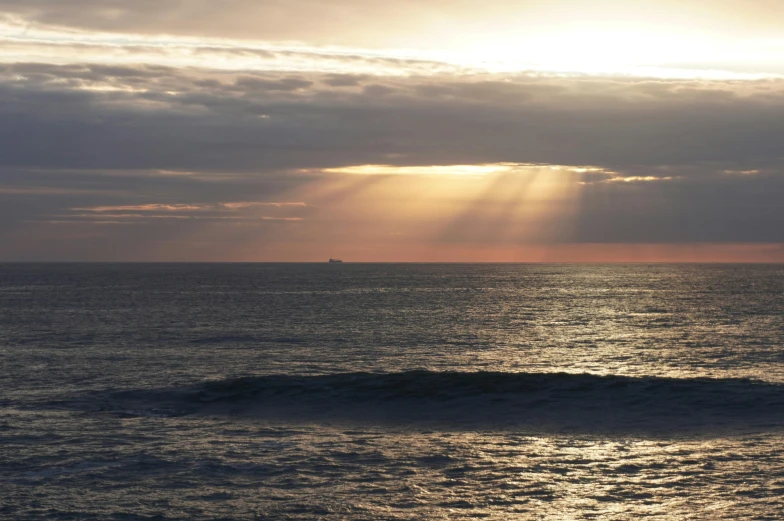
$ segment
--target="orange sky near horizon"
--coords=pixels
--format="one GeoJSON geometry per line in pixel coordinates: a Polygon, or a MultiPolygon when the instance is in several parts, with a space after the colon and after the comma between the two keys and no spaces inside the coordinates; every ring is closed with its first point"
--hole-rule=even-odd
{"type": "MultiPolygon", "coordinates": [[[[263,249],[242,248],[232,253],[231,262],[325,262],[330,258],[339,258],[345,262],[374,263],[644,263],[784,263],[784,244],[570,244],[544,245],[534,244],[515,246],[430,245],[381,242],[377,244],[361,245],[353,244],[337,245],[314,252],[311,247],[305,247],[301,244],[273,244],[263,249]]],[[[217,256],[210,259],[218,262],[227,261],[224,257],[217,256]]],[[[175,256],[169,260],[175,261],[186,260],[175,256]]]]}

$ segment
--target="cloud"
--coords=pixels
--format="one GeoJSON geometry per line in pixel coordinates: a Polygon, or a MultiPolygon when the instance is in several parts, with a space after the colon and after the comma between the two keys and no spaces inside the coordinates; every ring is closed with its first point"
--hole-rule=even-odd
{"type": "Polygon", "coordinates": [[[675,178],[669,176],[667,177],[645,176],[627,176],[625,177],[619,176],[607,178],[604,182],[620,182],[629,183],[650,182],[654,182],[671,181],[675,178]]]}
{"type": "Polygon", "coordinates": [[[220,202],[209,204],[168,204],[156,203],[137,205],[99,206],[84,208],[71,208],[75,211],[83,211],[100,213],[109,212],[186,212],[190,213],[194,212],[213,211],[235,211],[256,208],[263,208],[267,207],[278,208],[287,208],[292,207],[299,208],[303,208],[307,206],[305,202],[220,202]]]}
{"type": "MultiPolygon", "coordinates": [[[[681,5],[671,7],[657,27],[647,11],[645,20],[608,23],[603,17],[591,25],[589,13],[582,14],[581,27],[571,27],[568,13],[580,11],[573,5],[565,9],[553,9],[559,2],[532,1],[516,6],[505,3],[475,6],[476,0],[453,1],[443,8],[411,2],[384,3],[368,10],[370,3],[297,1],[271,5],[245,0],[228,0],[236,8],[214,3],[165,1],[131,8],[124,2],[110,3],[105,0],[83,0],[72,2],[39,1],[35,2],[0,1],[0,62],[89,63],[118,65],[144,63],[164,66],[290,72],[314,71],[337,74],[327,82],[349,81],[350,75],[420,75],[526,71],[553,73],[629,74],[634,76],[684,78],[692,77],[750,79],[784,75],[784,49],[779,36],[783,27],[774,23],[769,39],[752,20],[735,36],[720,26],[706,42],[704,16],[690,21],[700,26],[700,39],[687,31],[673,31],[672,16],[685,11],[681,5]],[[545,15],[550,21],[536,22],[531,9],[545,15]],[[305,3],[300,11],[294,6],[305,3]]],[[[749,9],[733,14],[731,28],[738,29],[738,16],[749,9]]],[[[757,19],[769,25],[771,17],[757,19]]]]}
{"type": "Polygon", "coordinates": [[[382,19],[398,25],[407,21],[410,27],[412,23],[409,15],[424,10],[413,3],[396,6],[373,0],[369,2],[346,1],[330,2],[313,2],[305,0],[295,0],[284,3],[260,3],[247,0],[226,0],[218,5],[210,2],[182,2],[175,0],[136,0],[131,7],[126,1],[112,0],[3,0],[0,4],[0,11],[15,13],[34,23],[103,31],[180,34],[205,36],[254,38],[261,34],[279,40],[298,40],[316,37],[327,42],[346,41],[339,34],[346,31],[367,41],[378,40],[376,24],[382,19]],[[334,22],[325,24],[326,19],[334,22]]]}
{"type": "Polygon", "coordinates": [[[164,212],[172,212],[195,211],[203,209],[204,205],[170,204],[147,204],[143,205],[109,206],[100,206],[89,208],[72,208],[76,211],[103,212],[121,212],[125,211],[134,212],[145,212],[149,211],[164,212]]]}
{"type": "MultiPolygon", "coordinates": [[[[245,43],[190,42],[170,36],[141,36],[118,43],[103,64],[111,37],[76,32],[66,45],[42,40],[5,45],[7,60],[22,43],[29,52],[42,48],[63,63],[0,63],[0,233],[7,255],[98,259],[108,251],[134,256],[133,248],[212,258],[218,250],[230,257],[242,243],[274,251],[304,251],[333,244],[372,244],[379,237],[454,247],[470,245],[505,248],[536,240],[553,244],[605,244],[782,243],[784,160],[779,137],[784,135],[784,81],[774,78],[746,80],[484,72],[421,60],[311,48],[295,50],[245,43]]],[[[18,3],[19,12],[42,21],[53,20],[53,5],[41,3],[38,15],[18,3]]],[[[135,15],[120,8],[116,15],[126,29],[135,15]]],[[[61,3],[63,11],[83,3],[61,3]]]]}
{"type": "MultiPolygon", "coordinates": [[[[88,207],[74,207],[61,214],[53,215],[62,224],[80,222],[91,224],[118,223],[150,224],[160,220],[205,221],[228,224],[270,222],[299,222],[305,220],[302,213],[308,210],[308,205],[303,202],[270,202],[240,201],[238,202],[191,203],[180,204],[172,203],[152,203],[133,205],[112,205],[88,207]],[[270,212],[278,215],[269,215],[270,212]]],[[[41,222],[55,222],[50,219],[41,222]]]]}
{"type": "Polygon", "coordinates": [[[14,167],[229,172],[330,168],[366,164],[429,165],[445,164],[526,163],[598,166],[608,168],[635,165],[682,165],[710,162],[776,163],[781,157],[779,137],[784,131],[784,81],[654,81],[629,78],[498,76],[493,78],[455,77],[374,78],[369,85],[331,87],[332,76],[316,74],[256,74],[146,67],[106,68],[80,65],[54,66],[17,64],[0,68],[0,133],[4,138],[0,147],[3,165],[14,167]],[[375,95],[362,90],[373,85],[375,95]]]}
{"type": "Polygon", "coordinates": [[[257,38],[261,35],[278,40],[316,40],[323,43],[344,43],[374,45],[435,45],[454,39],[456,33],[464,39],[476,34],[485,38],[501,36],[508,39],[518,32],[534,31],[560,23],[574,29],[580,20],[601,25],[606,30],[625,25],[637,29],[643,21],[647,26],[673,33],[685,26],[700,25],[704,32],[723,32],[729,36],[754,32],[760,37],[778,35],[784,15],[784,7],[776,0],[761,0],[751,9],[747,0],[727,0],[708,6],[696,1],[644,1],[631,4],[617,0],[599,0],[587,8],[584,2],[573,0],[546,1],[538,0],[510,3],[505,1],[455,0],[420,1],[404,0],[392,3],[379,0],[333,0],[329,1],[291,0],[284,2],[259,2],[251,0],[224,0],[220,2],[165,0],[137,0],[130,4],[124,0],[1,0],[0,9],[34,24],[43,24],[94,31],[190,35],[238,38],[257,38]]]}
{"type": "Polygon", "coordinates": [[[278,42],[266,40],[240,40],[236,39],[145,34],[118,34],[82,31],[52,26],[40,26],[30,21],[4,17],[0,11],[0,63],[18,63],[28,61],[57,65],[80,63],[119,68],[141,64],[163,67],[188,67],[235,71],[321,72],[334,74],[326,81],[333,82],[376,74],[391,75],[454,73],[473,69],[457,60],[449,60],[447,55],[419,50],[405,52],[392,50],[352,47],[338,47],[298,42],[278,42]]]}

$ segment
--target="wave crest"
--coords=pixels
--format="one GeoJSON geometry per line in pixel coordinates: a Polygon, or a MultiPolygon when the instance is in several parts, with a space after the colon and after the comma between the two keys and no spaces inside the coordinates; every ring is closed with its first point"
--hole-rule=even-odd
{"type": "Polygon", "coordinates": [[[170,411],[176,415],[195,414],[228,415],[269,420],[316,422],[325,421],[406,423],[481,428],[523,427],[550,430],[594,431],[747,428],[758,430],[784,427],[784,386],[747,379],[686,379],[651,377],[601,376],[586,374],[551,373],[443,372],[419,370],[396,373],[353,373],[310,376],[276,375],[246,377],[209,382],[186,388],[123,391],[104,396],[101,411],[170,411]]]}

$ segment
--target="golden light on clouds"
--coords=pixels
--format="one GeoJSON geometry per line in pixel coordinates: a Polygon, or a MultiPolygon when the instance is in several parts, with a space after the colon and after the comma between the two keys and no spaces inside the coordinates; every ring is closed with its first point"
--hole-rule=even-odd
{"type": "MultiPolygon", "coordinates": [[[[558,74],[612,74],[669,78],[747,79],[784,76],[784,38],[729,37],[725,34],[704,32],[694,27],[671,27],[636,21],[604,19],[552,22],[537,27],[509,22],[508,16],[499,15],[499,19],[475,26],[463,19],[455,25],[466,29],[443,34],[434,42],[427,33],[408,33],[411,46],[369,46],[327,45],[298,40],[287,41],[224,37],[107,32],[71,29],[32,23],[19,16],[0,16],[0,64],[31,61],[56,64],[74,63],[129,64],[145,63],[171,67],[187,67],[231,71],[328,72],[395,76],[527,72],[558,74]]],[[[108,85],[84,85],[84,89],[111,91],[118,87],[108,85]]]]}
{"type": "Polygon", "coordinates": [[[402,166],[386,165],[362,165],[323,169],[322,171],[328,173],[363,175],[481,175],[494,174],[512,171],[521,166],[513,163],[501,163],[497,164],[459,165],[402,166]]]}
{"type": "Polygon", "coordinates": [[[599,172],[612,173],[599,167],[589,166],[543,165],[523,163],[487,163],[472,165],[461,164],[457,165],[433,165],[411,166],[381,165],[360,165],[321,169],[320,172],[339,174],[364,175],[420,175],[459,176],[466,175],[477,176],[512,173],[528,174],[544,171],[565,171],[578,173],[593,172],[599,172]]]}
{"type": "Polygon", "coordinates": [[[510,37],[506,39],[491,35],[462,51],[475,60],[485,60],[501,67],[505,64],[507,68],[530,68],[541,70],[586,72],[590,73],[619,72],[625,69],[647,65],[674,63],[684,60],[696,62],[704,59],[717,50],[708,45],[686,38],[676,38],[666,35],[631,29],[593,27],[554,27],[547,34],[510,37]]]}

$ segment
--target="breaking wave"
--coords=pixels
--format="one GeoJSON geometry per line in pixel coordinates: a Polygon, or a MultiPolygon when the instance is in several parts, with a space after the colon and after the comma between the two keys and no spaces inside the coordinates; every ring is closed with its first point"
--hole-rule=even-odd
{"type": "Polygon", "coordinates": [[[441,372],[419,370],[397,373],[354,373],[311,376],[275,375],[247,377],[208,382],[190,387],[148,390],[132,390],[90,395],[71,403],[90,410],[133,416],[225,415],[269,420],[302,421],[386,422],[476,428],[530,427],[548,430],[593,431],[747,428],[768,430],[784,426],[784,386],[750,379],[685,379],[654,377],[601,376],[586,374],[550,373],[441,372]]]}

